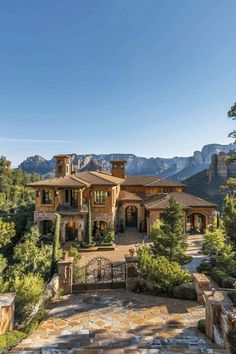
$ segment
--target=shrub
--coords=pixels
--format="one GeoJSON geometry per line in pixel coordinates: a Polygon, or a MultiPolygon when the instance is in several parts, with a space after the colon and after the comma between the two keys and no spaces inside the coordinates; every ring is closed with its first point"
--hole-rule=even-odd
{"type": "Polygon", "coordinates": [[[231,351],[232,354],[236,354],[236,331],[234,329],[230,329],[227,334],[227,338],[229,342],[231,351]]]}
{"type": "Polygon", "coordinates": [[[227,274],[223,271],[220,269],[216,267],[213,267],[211,271],[210,270],[210,275],[213,280],[216,281],[217,284],[221,287],[222,287],[223,279],[228,277],[228,274],[227,274]]]}
{"type": "Polygon", "coordinates": [[[232,289],[236,287],[236,279],[232,277],[226,276],[228,277],[224,277],[222,280],[222,287],[225,288],[232,288],[232,289]]]}
{"type": "Polygon", "coordinates": [[[188,284],[189,283],[185,284],[184,284],[174,287],[173,292],[173,296],[178,299],[195,300],[197,300],[197,294],[195,289],[192,285],[192,283],[188,284]]]}
{"type": "Polygon", "coordinates": [[[212,268],[212,264],[209,262],[204,262],[200,263],[197,267],[197,271],[200,273],[204,273],[203,272],[209,273],[212,268]]]}
{"type": "Polygon", "coordinates": [[[225,235],[222,229],[218,228],[212,232],[208,230],[205,233],[202,247],[203,253],[210,256],[215,255],[222,251],[225,245],[225,235]]]}
{"type": "Polygon", "coordinates": [[[236,291],[229,291],[227,294],[228,296],[235,306],[236,306],[236,291]]]}
{"type": "Polygon", "coordinates": [[[204,319],[202,319],[198,321],[198,328],[201,332],[205,334],[206,326],[206,320],[204,319]]]}
{"type": "Polygon", "coordinates": [[[78,262],[81,257],[80,253],[78,249],[76,247],[72,246],[69,250],[69,256],[72,257],[73,257],[73,281],[74,281],[78,278],[78,274],[79,270],[78,262]]]}
{"type": "Polygon", "coordinates": [[[104,241],[106,243],[110,243],[112,242],[113,244],[115,237],[115,233],[112,227],[110,226],[109,226],[103,231],[104,241]]]}
{"type": "Polygon", "coordinates": [[[155,281],[158,288],[161,288],[163,293],[168,294],[172,294],[174,287],[182,284],[188,282],[192,281],[192,275],[187,271],[182,269],[180,265],[176,262],[170,261],[167,257],[162,256],[155,258],[151,256],[149,248],[145,246],[140,250],[138,252],[138,260],[139,268],[144,276],[148,279],[155,281]]]}
{"type": "Polygon", "coordinates": [[[12,290],[16,292],[15,306],[16,308],[16,319],[20,322],[27,319],[34,307],[38,301],[43,290],[44,283],[42,277],[31,274],[28,274],[22,278],[16,277],[14,280],[13,288],[12,290]]]}
{"type": "Polygon", "coordinates": [[[4,353],[4,352],[9,350],[13,347],[15,346],[25,338],[25,334],[23,332],[12,330],[14,331],[10,331],[2,335],[0,335],[0,353],[4,353]]]}
{"type": "Polygon", "coordinates": [[[47,311],[43,308],[40,309],[30,322],[31,323],[28,323],[24,329],[24,332],[28,335],[35,331],[38,327],[43,318],[47,315],[47,311]]]}

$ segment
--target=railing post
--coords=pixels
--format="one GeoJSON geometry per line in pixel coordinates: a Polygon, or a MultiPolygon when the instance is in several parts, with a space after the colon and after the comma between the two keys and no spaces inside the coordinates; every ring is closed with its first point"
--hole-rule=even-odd
{"type": "Polygon", "coordinates": [[[73,275],[73,258],[71,257],[58,262],[58,266],[59,284],[59,288],[61,288],[63,293],[63,295],[70,294],[72,293],[73,275]]]}

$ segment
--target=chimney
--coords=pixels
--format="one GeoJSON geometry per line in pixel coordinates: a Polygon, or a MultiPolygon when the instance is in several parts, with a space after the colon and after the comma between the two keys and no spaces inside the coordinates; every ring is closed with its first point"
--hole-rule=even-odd
{"type": "Polygon", "coordinates": [[[126,160],[113,160],[111,161],[112,167],[112,176],[117,177],[124,179],[125,179],[125,166],[126,160]]]}
{"type": "Polygon", "coordinates": [[[68,175],[71,175],[72,169],[71,155],[57,155],[53,157],[56,159],[56,164],[55,177],[59,178],[60,177],[64,177],[68,175]]]}

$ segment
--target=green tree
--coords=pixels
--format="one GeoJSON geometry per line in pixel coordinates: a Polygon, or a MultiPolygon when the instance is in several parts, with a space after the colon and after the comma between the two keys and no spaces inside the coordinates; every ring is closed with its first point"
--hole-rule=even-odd
{"type": "MultiPolygon", "coordinates": [[[[236,119],[236,104],[235,102],[233,106],[232,106],[228,112],[228,117],[234,120],[236,119]]],[[[229,138],[230,137],[234,139],[236,139],[236,130],[234,130],[229,134],[229,138]]]]}
{"type": "Polygon", "coordinates": [[[38,275],[28,274],[22,277],[17,276],[14,281],[11,285],[11,291],[15,291],[16,293],[15,305],[16,309],[16,318],[20,323],[24,321],[25,322],[39,299],[44,287],[44,282],[42,278],[38,275]]]}
{"type": "Polygon", "coordinates": [[[7,245],[7,244],[11,242],[11,239],[15,236],[15,232],[14,223],[12,222],[5,222],[1,217],[0,219],[0,248],[7,245]]]}
{"type": "Polygon", "coordinates": [[[13,281],[17,276],[22,277],[27,274],[31,273],[37,276],[37,274],[46,279],[50,276],[51,263],[52,253],[52,245],[45,245],[40,242],[40,235],[39,230],[37,226],[33,226],[24,236],[22,242],[18,243],[14,248],[13,254],[13,258],[14,264],[9,268],[8,273],[9,278],[13,281]]]}
{"type": "Polygon", "coordinates": [[[156,221],[153,226],[151,232],[151,236],[154,242],[152,247],[152,251],[155,256],[166,256],[169,260],[181,262],[183,260],[187,245],[187,237],[184,233],[184,215],[180,205],[172,196],[169,201],[169,205],[163,213],[160,221],[156,221]]]}
{"type": "Polygon", "coordinates": [[[224,202],[223,221],[224,226],[227,237],[235,244],[236,244],[236,198],[231,195],[226,195],[224,202]]]}
{"type": "Polygon", "coordinates": [[[225,236],[224,231],[220,228],[218,228],[211,232],[212,231],[207,230],[205,234],[204,233],[204,238],[202,246],[203,253],[210,256],[217,255],[224,249],[225,245],[225,236]]]}
{"type": "Polygon", "coordinates": [[[57,265],[57,262],[60,260],[62,253],[60,241],[60,226],[61,218],[59,214],[56,214],[55,226],[54,231],[53,247],[52,254],[51,271],[52,275],[56,269],[57,265]]]}
{"type": "Polygon", "coordinates": [[[89,198],[88,205],[88,209],[87,226],[87,244],[91,245],[93,241],[92,232],[92,223],[91,206],[91,202],[89,198]]]}

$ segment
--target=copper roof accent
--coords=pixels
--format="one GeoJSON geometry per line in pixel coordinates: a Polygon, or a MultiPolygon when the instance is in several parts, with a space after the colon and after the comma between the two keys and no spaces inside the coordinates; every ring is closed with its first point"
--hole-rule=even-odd
{"type": "Polygon", "coordinates": [[[202,199],[187,193],[183,192],[174,192],[167,194],[161,193],[148,198],[144,201],[144,204],[147,209],[166,209],[169,205],[169,198],[174,197],[176,201],[180,204],[183,209],[187,209],[197,207],[208,207],[215,208],[216,204],[211,203],[202,199]]]}
{"type": "Polygon", "coordinates": [[[161,187],[178,186],[183,187],[184,185],[182,183],[165,179],[162,179],[158,177],[154,176],[127,176],[122,184],[124,186],[128,186],[132,185],[150,187],[161,187]]]}
{"type": "Polygon", "coordinates": [[[121,184],[124,180],[120,178],[112,176],[112,175],[104,173],[92,171],[87,171],[89,172],[81,172],[76,174],[76,176],[92,185],[102,185],[115,186],[121,184]]]}
{"type": "Polygon", "coordinates": [[[123,201],[127,200],[132,201],[142,201],[143,199],[139,196],[136,194],[129,192],[125,190],[121,190],[118,197],[118,201],[123,201]]]}
{"type": "Polygon", "coordinates": [[[28,186],[33,187],[71,187],[84,188],[90,186],[90,184],[86,182],[81,180],[81,179],[74,175],[70,175],[68,176],[50,179],[42,180],[28,184],[28,186]]]}

